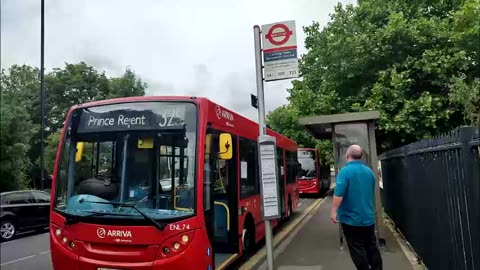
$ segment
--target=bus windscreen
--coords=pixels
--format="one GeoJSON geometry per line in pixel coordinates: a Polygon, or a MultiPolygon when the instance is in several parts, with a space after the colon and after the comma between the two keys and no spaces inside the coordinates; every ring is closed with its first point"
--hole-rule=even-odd
{"type": "Polygon", "coordinates": [[[304,179],[313,179],[317,177],[317,175],[315,163],[315,152],[310,150],[299,150],[298,152],[298,156],[299,168],[298,177],[304,179]]]}
{"type": "MultiPolygon", "coordinates": [[[[143,220],[142,213],[153,219],[169,219],[190,216],[195,213],[195,176],[197,129],[197,108],[193,103],[183,102],[136,102],[134,103],[122,103],[83,108],[73,111],[68,122],[57,175],[56,198],[54,204],[55,210],[69,216],[89,217],[93,213],[102,213],[101,218],[110,219],[137,218],[143,220]],[[126,204],[134,205],[141,213],[130,207],[120,207],[126,204]]],[[[96,219],[101,217],[97,214],[96,219]]]]}

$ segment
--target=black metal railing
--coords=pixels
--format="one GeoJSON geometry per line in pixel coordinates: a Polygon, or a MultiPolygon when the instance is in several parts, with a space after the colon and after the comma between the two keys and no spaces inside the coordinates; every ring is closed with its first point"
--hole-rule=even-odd
{"type": "Polygon", "coordinates": [[[471,127],[462,127],[450,133],[432,139],[424,140],[384,153],[380,157],[383,180],[384,209],[424,263],[428,269],[469,270],[480,270],[480,142],[479,129],[471,127]]]}

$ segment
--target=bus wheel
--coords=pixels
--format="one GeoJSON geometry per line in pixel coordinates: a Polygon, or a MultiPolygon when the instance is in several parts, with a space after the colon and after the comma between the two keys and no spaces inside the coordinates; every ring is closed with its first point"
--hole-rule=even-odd
{"type": "Polygon", "coordinates": [[[252,254],[255,244],[255,231],[253,221],[252,223],[251,218],[247,218],[244,224],[243,229],[242,237],[243,249],[243,253],[248,256],[252,254]]]}

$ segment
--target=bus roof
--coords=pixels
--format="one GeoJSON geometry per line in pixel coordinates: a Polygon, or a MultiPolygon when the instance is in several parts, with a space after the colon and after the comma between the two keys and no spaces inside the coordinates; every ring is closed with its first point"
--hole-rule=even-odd
{"type": "MultiPolygon", "coordinates": [[[[256,139],[259,133],[258,123],[251,120],[220,105],[215,103],[207,98],[203,97],[185,96],[137,96],[133,97],[129,97],[109,99],[107,100],[95,101],[72,106],[69,113],[75,109],[89,107],[120,103],[133,102],[158,101],[193,101],[206,109],[200,109],[206,111],[207,118],[207,122],[213,123],[218,126],[222,126],[226,131],[252,139],[256,139]]],[[[276,137],[277,141],[277,144],[290,148],[297,148],[296,142],[285,136],[270,129],[267,129],[267,134],[276,137]]]]}

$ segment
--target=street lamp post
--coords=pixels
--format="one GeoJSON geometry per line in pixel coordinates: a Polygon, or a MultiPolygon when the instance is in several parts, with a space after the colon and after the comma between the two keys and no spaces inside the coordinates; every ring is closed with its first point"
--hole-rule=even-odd
{"type": "Polygon", "coordinates": [[[41,125],[41,143],[40,166],[41,180],[40,185],[41,189],[44,189],[45,180],[44,169],[45,145],[45,140],[44,136],[45,128],[45,89],[44,66],[44,10],[44,0],[41,0],[41,53],[40,74],[41,88],[40,95],[41,125]]]}

